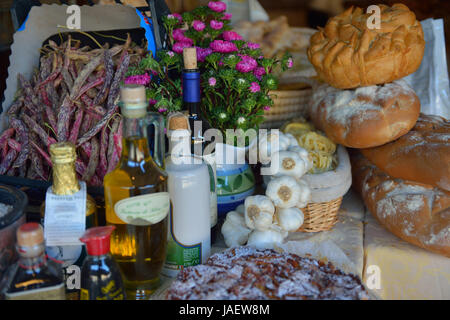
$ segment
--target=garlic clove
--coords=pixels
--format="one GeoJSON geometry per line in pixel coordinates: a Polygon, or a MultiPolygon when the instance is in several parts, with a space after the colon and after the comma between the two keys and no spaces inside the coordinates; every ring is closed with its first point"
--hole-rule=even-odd
{"type": "Polygon", "coordinates": [[[292,176],[296,178],[302,177],[307,171],[307,164],[304,159],[302,159],[298,153],[291,151],[280,151],[277,155],[272,158],[278,160],[278,169],[275,175],[277,176],[286,175],[292,176]]]}
{"type": "Polygon", "coordinates": [[[312,196],[311,190],[309,186],[305,181],[301,179],[297,179],[297,182],[300,189],[299,199],[296,205],[294,205],[298,208],[302,208],[306,207],[311,200],[312,196]]]}
{"type": "Polygon", "coordinates": [[[245,213],[245,208],[244,204],[240,204],[235,210],[237,212],[241,214],[242,214],[243,217],[245,213]]]}
{"type": "Polygon", "coordinates": [[[261,231],[256,230],[251,233],[248,239],[247,245],[255,247],[259,249],[273,249],[276,244],[281,244],[288,234],[288,232],[284,230],[280,227],[276,225],[271,225],[267,230],[261,231]]]}

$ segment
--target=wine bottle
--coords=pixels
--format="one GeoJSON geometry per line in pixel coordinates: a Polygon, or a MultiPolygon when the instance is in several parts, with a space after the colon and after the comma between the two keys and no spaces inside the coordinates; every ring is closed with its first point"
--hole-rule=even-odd
{"type": "Polygon", "coordinates": [[[217,235],[217,223],[218,217],[217,212],[216,173],[216,167],[215,154],[210,152],[204,152],[211,148],[207,148],[209,141],[206,141],[204,134],[207,130],[211,128],[209,124],[204,118],[201,113],[200,72],[197,63],[197,55],[195,47],[183,48],[183,56],[184,68],[182,73],[183,85],[183,104],[189,115],[189,124],[191,132],[191,149],[192,154],[202,157],[208,165],[210,176],[210,184],[211,228],[211,243],[214,243],[217,235]]]}

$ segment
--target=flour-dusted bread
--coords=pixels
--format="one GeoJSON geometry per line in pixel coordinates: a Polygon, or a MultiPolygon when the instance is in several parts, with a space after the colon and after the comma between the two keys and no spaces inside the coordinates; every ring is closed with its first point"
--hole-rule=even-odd
{"type": "Polygon", "coordinates": [[[315,87],[310,101],[309,114],[314,125],[321,130],[335,143],[354,148],[366,148],[379,146],[394,140],[405,134],[415,125],[420,113],[420,101],[415,93],[403,79],[383,85],[377,85],[348,90],[337,89],[327,84],[321,84],[315,87]]]}
{"type": "Polygon", "coordinates": [[[374,148],[362,149],[361,151],[365,157],[383,171],[393,177],[429,184],[450,192],[450,121],[438,116],[421,114],[414,128],[406,134],[394,141],[384,145],[374,148]]]}
{"type": "Polygon", "coordinates": [[[381,13],[381,21],[379,29],[368,27],[367,20],[372,14],[367,14],[364,9],[351,7],[341,14],[332,18],[327,22],[326,26],[311,37],[308,53],[309,59],[315,68],[320,78],[336,88],[355,88],[359,86],[366,86],[391,82],[404,77],[416,71],[420,65],[424,54],[425,43],[423,31],[420,22],[416,20],[415,14],[402,4],[394,4],[393,6],[379,5],[381,13]]]}
{"type": "Polygon", "coordinates": [[[376,167],[359,152],[355,150],[351,155],[353,184],[354,188],[361,194],[365,204],[374,217],[388,230],[400,238],[410,243],[436,253],[450,257],[450,193],[432,186],[406,180],[393,178],[376,167]]]}

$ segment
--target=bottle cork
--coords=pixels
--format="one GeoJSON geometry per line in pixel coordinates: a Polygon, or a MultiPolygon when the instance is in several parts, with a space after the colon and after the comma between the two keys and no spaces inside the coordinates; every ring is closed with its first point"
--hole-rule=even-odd
{"type": "Polygon", "coordinates": [[[17,234],[17,244],[20,246],[25,246],[30,247],[38,245],[44,242],[44,236],[43,229],[41,225],[37,223],[27,223],[20,226],[17,231],[16,236],[17,234]]]}
{"type": "Polygon", "coordinates": [[[146,100],[146,94],[145,87],[141,85],[133,84],[125,84],[121,89],[121,101],[125,103],[134,103],[145,102],[146,100]]]}
{"type": "Polygon", "coordinates": [[[168,126],[169,130],[189,130],[189,125],[188,120],[186,116],[180,113],[176,113],[178,114],[175,114],[169,118],[169,122],[168,126]]]}
{"type": "Polygon", "coordinates": [[[191,70],[197,69],[197,56],[196,49],[195,47],[191,47],[189,48],[184,48],[183,51],[184,69],[191,70]]]}

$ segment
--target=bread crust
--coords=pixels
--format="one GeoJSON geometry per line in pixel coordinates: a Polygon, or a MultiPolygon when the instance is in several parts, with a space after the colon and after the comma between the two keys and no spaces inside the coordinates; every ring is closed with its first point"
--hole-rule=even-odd
{"type": "Polygon", "coordinates": [[[423,31],[420,22],[416,20],[415,14],[402,4],[395,4],[391,7],[380,4],[381,21],[379,29],[368,29],[367,21],[371,15],[366,13],[360,8],[351,7],[341,14],[329,19],[325,27],[311,37],[310,45],[307,51],[309,60],[322,80],[337,88],[344,89],[387,83],[404,77],[416,71],[420,66],[424,53],[425,44],[423,31]]]}
{"type": "Polygon", "coordinates": [[[416,124],[412,130],[398,139],[387,144],[375,148],[361,149],[364,156],[379,168],[394,178],[399,178],[424,183],[437,187],[450,192],[450,122],[442,117],[421,114],[416,124]]]}
{"type": "Polygon", "coordinates": [[[358,151],[352,150],[351,155],[353,186],[361,195],[366,206],[375,218],[388,230],[400,238],[410,243],[435,253],[450,257],[450,193],[429,185],[391,177],[382,171],[374,165],[358,151]]]}
{"type": "Polygon", "coordinates": [[[396,139],[405,134],[415,125],[420,113],[420,101],[414,91],[408,86],[404,80],[399,80],[394,82],[383,85],[364,87],[351,90],[340,90],[326,84],[322,84],[316,87],[310,100],[309,113],[311,119],[315,126],[324,132],[335,143],[354,148],[368,148],[382,145],[396,139]]]}

